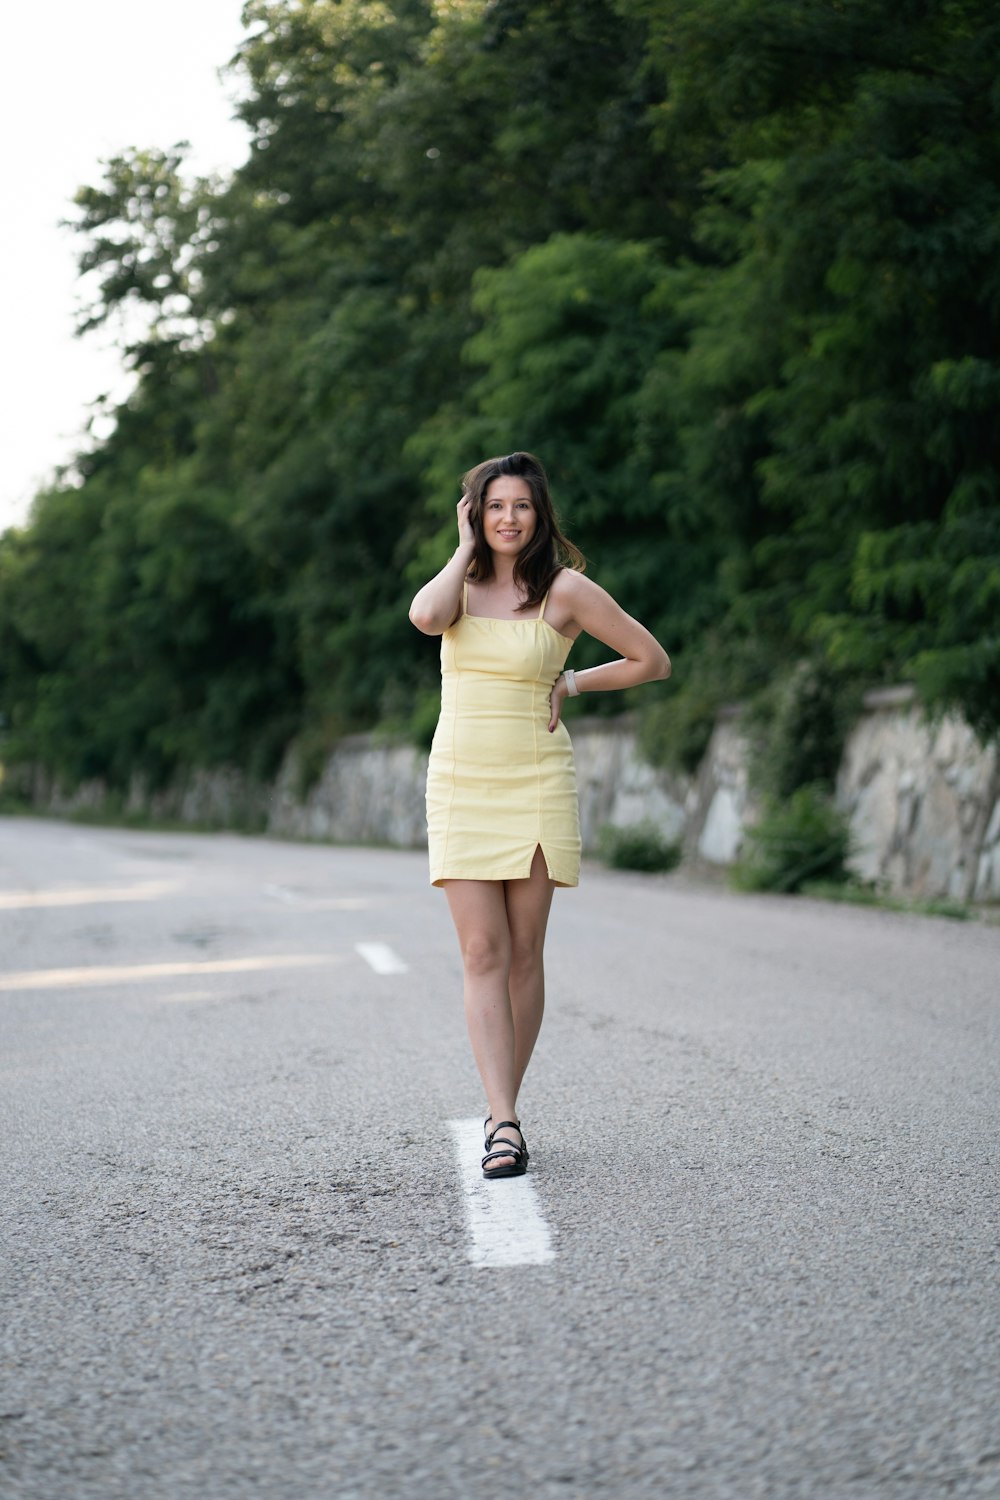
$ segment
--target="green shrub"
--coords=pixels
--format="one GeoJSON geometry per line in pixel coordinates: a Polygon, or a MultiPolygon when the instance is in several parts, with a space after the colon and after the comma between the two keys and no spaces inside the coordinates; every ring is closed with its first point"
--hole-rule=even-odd
{"type": "Polygon", "coordinates": [[[667,841],[655,825],[647,821],[627,827],[604,826],[600,832],[598,848],[600,857],[613,868],[650,872],[661,872],[673,869],[680,863],[682,852],[680,843],[667,841]]]}
{"type": "Polygon", "coordinates": [[[759,823],[747,830],[744,857],[733,867],[732,879],[741,889],[795,892],[811,881],[841,882],[849,879],[846,861],[850,851],[850,833],[846,820],[820,785],[800,786],[785,803],[771,798],[759,823]]]}
{"type": "Polygon", "coordinates": [[[823,661],[804,660],[785,676],[775,679],[751,699],[743,721],[751,742],[750,780],[757,789],[778,799],[787,799],[800,787],[812,785],[833,789],[847,728],[857,711],[856,688],[840,679],[823,661]]]}
{"type": "Polygon", "coordinates": [[[698,644],[686,646],[673,654],[673,672],[668,691],[660,694],[638,689],[638,749],[649,765],[696,775],[722,710],[728,705],[743,705],[767,694],[779,667],[767,642],[709,628],[698,632],[698,644]]]}
{"type": "Polygon", "coordinates": [[[292,787],[295,798],[303,802],[320,780],[335,746],[344,733],[343,726],[332,716],[328,716],[323,720],[306,724],[295,738],[292,787]]]}
{"type": "Polygon", "coordinates": [[[711,738],[720,704],[718,695],[700,690],[697,685],[689,685],[685,690],[657,698],[649,697],[640,710],[638,729],[638,749],[644,760],[651,765],[692,775],[696,773],[711,738]]]}

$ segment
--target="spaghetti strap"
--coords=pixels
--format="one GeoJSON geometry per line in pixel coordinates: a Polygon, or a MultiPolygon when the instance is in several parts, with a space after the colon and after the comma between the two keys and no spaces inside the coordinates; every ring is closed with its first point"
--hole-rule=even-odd
{"type": "Polygon", "coordinates": [[[468,615],[468,579],[465,579],[463,585],[462,608],[462,614],[468,615]]]}
{"type": "Polygon", "coordinates": [[[544,613],[548,597],[548,592],[547,590],[541,602],[541,603],[537,618],[540,620],[544,618],[544,613]]]}

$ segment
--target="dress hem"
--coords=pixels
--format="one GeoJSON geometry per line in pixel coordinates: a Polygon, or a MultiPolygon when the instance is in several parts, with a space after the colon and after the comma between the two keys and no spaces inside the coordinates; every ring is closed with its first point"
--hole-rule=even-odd
{"type": "Polygon", "coordinates": [[[439,887],[449,880],[480,880],[499,881],[529,879],[536,850],[540,849],[545,863],[547,876],[559,888],[573,888],[579,884],[579,861],[571,853],[568,868],[564,860],[554,861],[548,856],[543,842],[538,840],[527,859],[518,861],[518,867],[514,868],[512,862],[497,874],[495,863],[488,873],[481,873],[483,867],[480,863],[477,873],[471,873],[467,866],[459,871],[453,867],[449,872],[447,861],[430,871],[430,882],[432,886],[439,887]]]}
{"type": "MultiPolygon", "coordinates": [[[[431,887],[442,888],[447,881],[457,880],[475,880],[502,881],[529,878],[521,874],[477,876],[466,874],[459,875],[446,875],[432,876],[430,881],[431,887]]],[[[547,872],[548,877],[556,888],[577,888],[579,884],[579,878],[571,880],[561,880],[552,876],[551,872],[547,872]]]]}

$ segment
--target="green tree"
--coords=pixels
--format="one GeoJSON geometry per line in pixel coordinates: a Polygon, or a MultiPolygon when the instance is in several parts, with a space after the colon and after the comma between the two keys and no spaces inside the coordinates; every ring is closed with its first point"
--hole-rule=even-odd
{"type": "Polygon", "coordinates": [[[380,720],[401,721],[435,676],[434,652],[405,621],[409,568],[429,566],[452,527],[457,475],[487,451],[534,446],[549,465],[568,529],[591,555],[595,574],[665,635],[689,700],[676,711],[680,755],[690,763],[720,698],[750,695],[803,660],[840,681],[913,675],[930,701],[962,705],[985,733],[997,729],[997,264],[1000,23],[984,0],[874,7],[857,0],[495,0],[491,5],[405,0],[253,0],[235,61],[251,143],[246,163],[225,182],[188,178],[181,150],[123,150],[76,200],[89,327],[116,326],[135,384],[58,485],[39,498],[27,526],[0,539],[0,695],[9,757],[116,780],[229,758],[263,768],[296,732],[313,741],[380,720]]]}
{"type": "Polygon", "coordinates": [[[664,412],[653,416],[642,400],[645,379],[666,343],[679,340],[684,322],[670,300],[673,282],[656,245],[578,234],[558,235],[524,252],[507,266],[477,273],[473,305],[482,326],[468,341],[462,355],[473,376],[460,399],[443,406],[413,439],[410,450],[422,464],[425,487],[439,497],[444,526],[434,542],[418,552],[411,576],[426,573],[452,545],[458,476],[480,456],[523,446],[543,455],[570,535],[593,560],[599,580],[669,638],[682,629],[712,576],[717,559],[711,539],[690,534],[682,510],[672,507],[649,481],[648,452],[653,441],[661,453],[676,437],[664,412]]]}
{"type": "Polygon", "coordinates": [[[788,7],[735,0],[670,6],[622,3],[624,12],[648,19],[652,51],[671,81],[657,124],[664,149],[682,151],[707,167],[694,231],[707,263],[692,271],[694,330],[684,358],[668,355],[659,377],[683,424],[680,473],[701,513],[725,528],[734,543],[719,572],[727,598],[721,636],[746,656],[749,687],[762,659],[777,667],[820,644],[840,667],[887,679],[912,671],[935,699],[969,704],[983,728],[1000,726],[1000,708],[972,708],[988,696],[996,650],[988,620],[995,559],[975,564],[962,551],[974,537],[993,548],[998,459],[996,262],[1000,227],[1000,122],[995,84],[1000,28],[994,9],[982,3],[874,8],[855,0],[788,7]],[[932,612],[942,584],[913,578],[913,555],[931,549],[949,558],[944,570],[975,571],[974,604],[951,609],[947,624],[932,612]]]}

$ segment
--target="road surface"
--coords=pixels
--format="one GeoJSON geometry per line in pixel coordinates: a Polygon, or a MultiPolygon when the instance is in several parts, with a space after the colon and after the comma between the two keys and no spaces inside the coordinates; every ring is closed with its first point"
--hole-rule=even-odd
{"type": "Polygon", "coordinates": [[[926,1500],[1000,1496],[1000,1288],[997,1175],[1000,928],[692,887],[680,877],[644,877],[585,868],[581,889],[556,893],[548,953],[548,1016],[520,1105],[532,1161],[526,1180],[476,1186],[474,1121],[486,1112],[463,1034],[458,956],[442,893],[428,887],[424,855],[219,836],[169,835],[0,819],[0,1092],[4,1228],[0,1346],[0,1492],[6,1500],[464,1500],[468,1497],[668,1497],[672,1500],[926,1500]]]}

